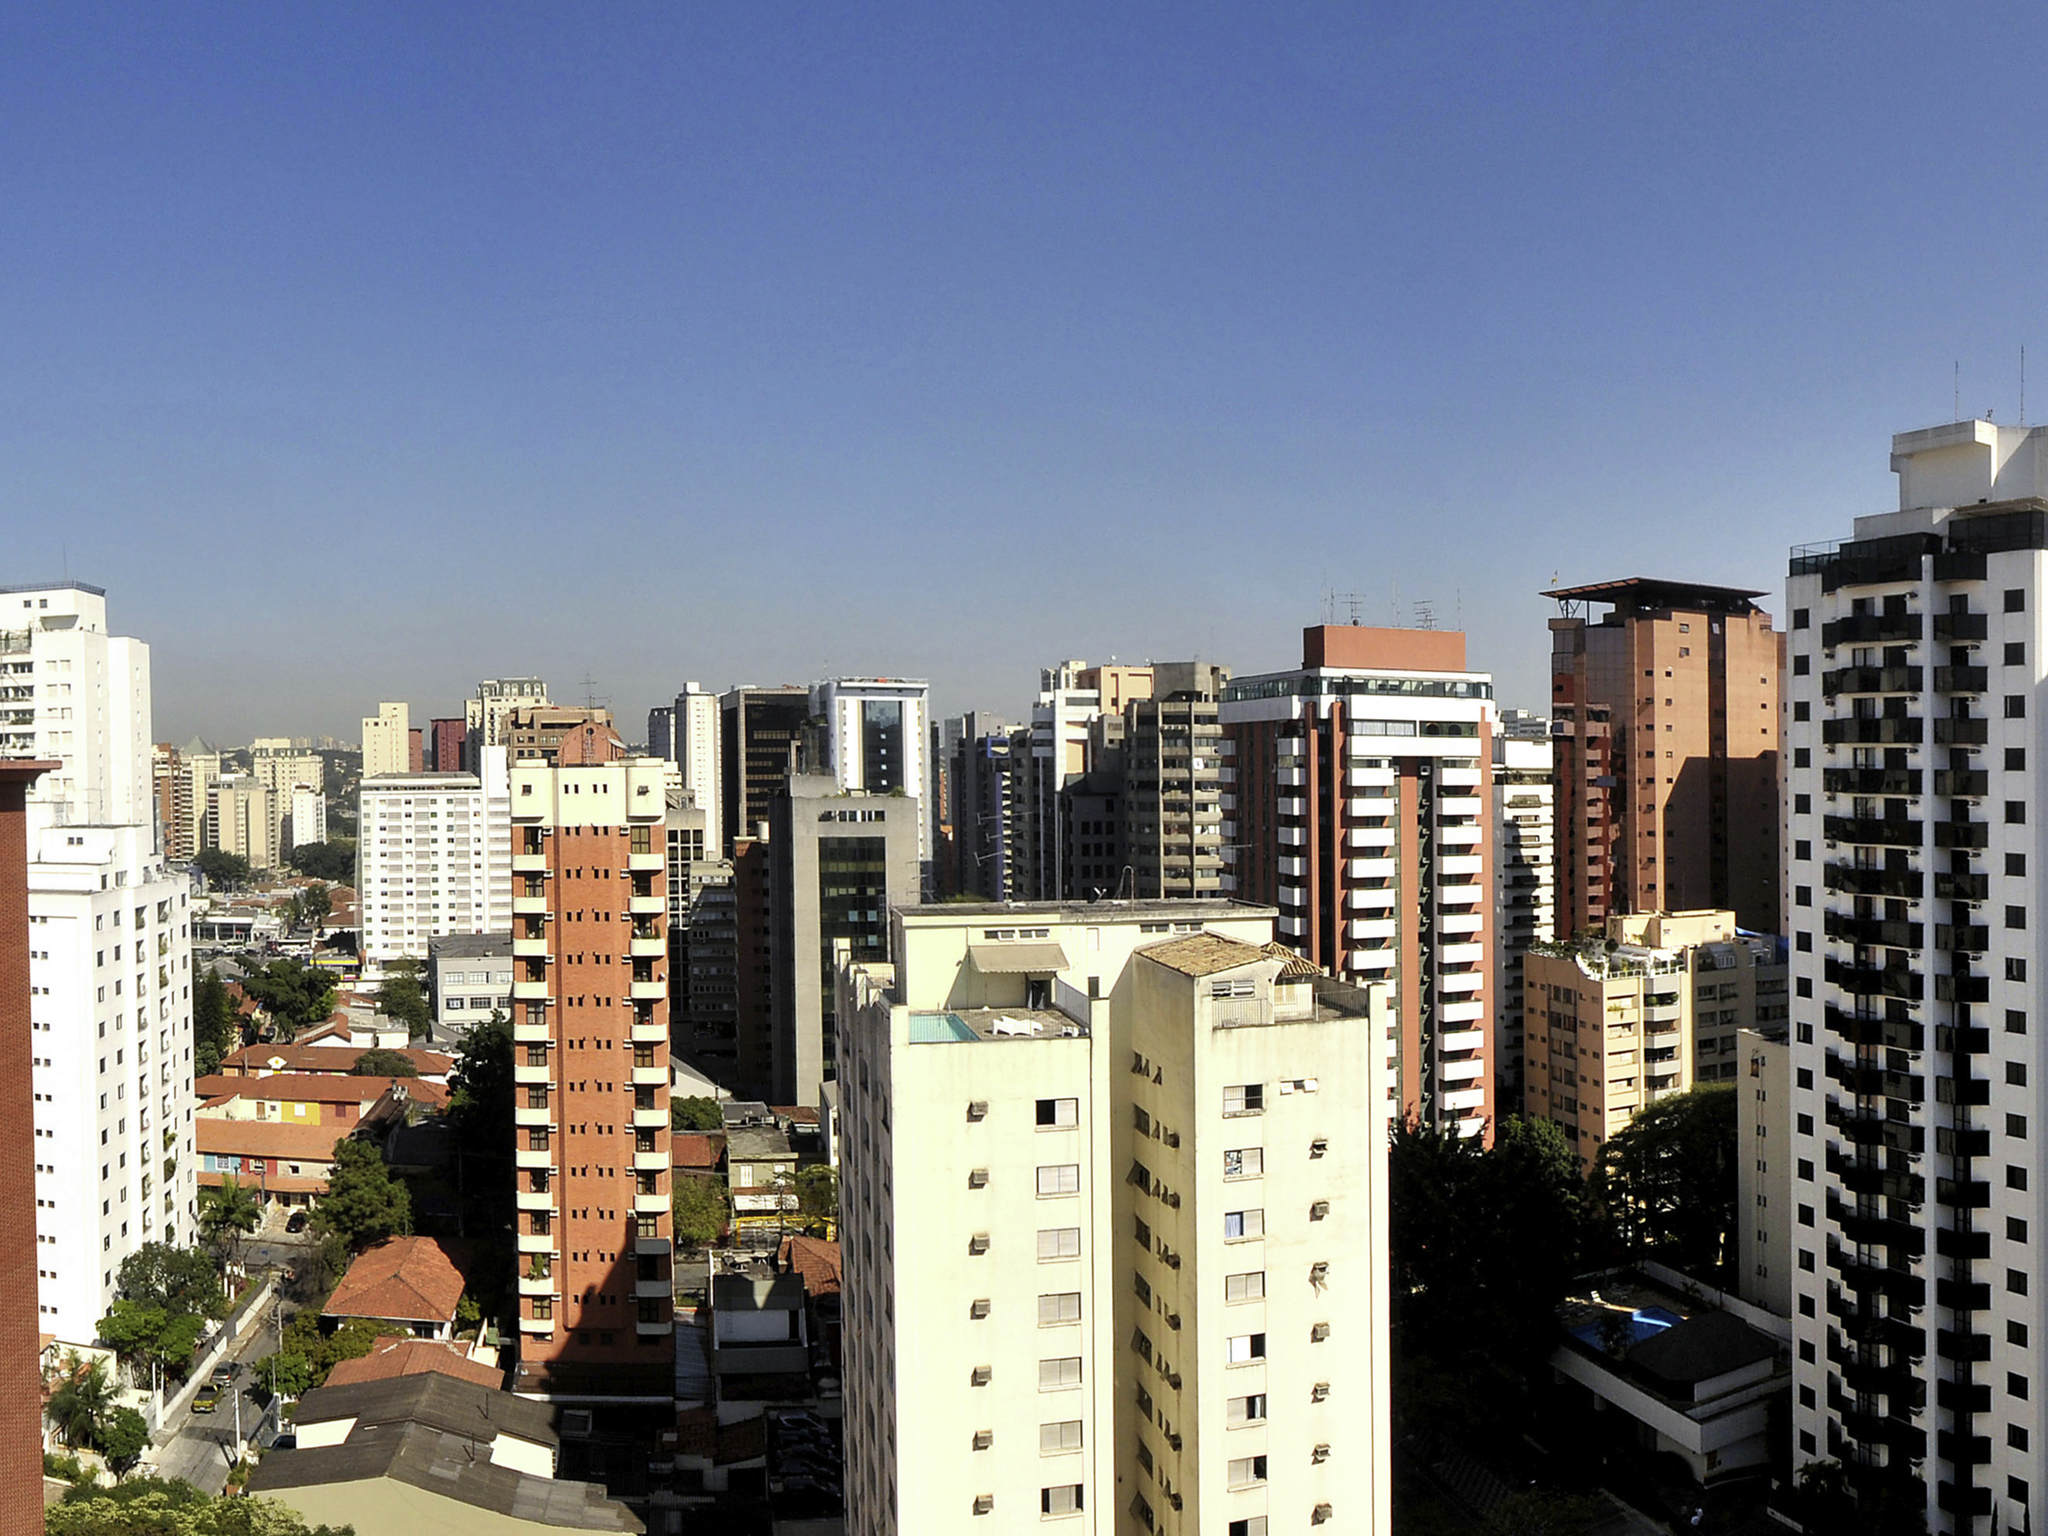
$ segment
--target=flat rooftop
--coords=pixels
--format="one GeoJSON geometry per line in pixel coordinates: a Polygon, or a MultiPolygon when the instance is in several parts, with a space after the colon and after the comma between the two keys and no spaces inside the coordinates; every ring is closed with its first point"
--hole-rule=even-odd
{"type": "Polygon", "coordinates": [[[929,903],[898,908],[899,914],[909,919],[942,920],[956,916],[983,919],[1001,918],[1016,921],[1034,917],[1064,922],[1099,923],[1128,919],[1172,918],[1184,922],[1207,918],[1252,918],[1277,915],[1277,907],[1227,898],[1199,899],[1141,899],[1085,901],[959,902],[929,903]]]}
{"type": "Polygon", "coordinates": [[[1640,577],[1629,578],[1545,591],[1541,595],[1562,601],[1612,604],[1621,609],[1650,609],[1671,608],[1744,614],[1757,608],[1753,600],[1766,594],[1762,591],[1640,577]]]}
{"type": "Polygon", "coordinates": [[[1089,1027],[1057,1011],[1023,1008],[966,1008],[947,1010],[913,1011],[910,1016],[910,1044],[994,1042],[1024,1039],[1087,1038],[1089,1027]]]}

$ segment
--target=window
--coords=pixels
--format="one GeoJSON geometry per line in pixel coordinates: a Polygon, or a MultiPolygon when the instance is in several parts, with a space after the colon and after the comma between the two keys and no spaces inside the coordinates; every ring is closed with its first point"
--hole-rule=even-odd
{"type": "Polygon", "coordinates": [[[1224,1175],[1226,1179],[1258,1177],[1263,1174],[1263,1148],[1248,1148],[1242,1149],[1226,1150],[1224,1154],[1224,1175]]]}
{"type": "Polygon", "coordinates": [[[1039,1361],[1039,1387],[1041,1391],[1063,1390],[1079,1387],[1082,1383],[1082,1361],[1080,1357],[1049,1358],[1039,1361]]]}
{"type": "Polygon", "coordinates": [[[1041,1128],[1071,1128],[1078,1124],[1078,1100],[1074,1098],[1056,1098],[1036,1100],[1036,1124],[1041,1128]]]}
{"type": "Polygon", "coordinates": [[[2005,612],[2012,613],[2025,611],[2025,594],[2024,589],[2005,589],[2003,595],[2003,608],[2005,612]]]}
{"type": "Polygon", "coordinates": [[[2016,1295],[2025,1296],[2028,1292],[2028,1275],[2023,1271],[2009,1268],[2007,1272],[2006,1283],[2008,1291],[2016,1295]]]}
{"type": "Polygon", "coordinates": [[[2004,695],[2003,702],[2003,710],[2004,718],[2011,719],[2025,718],[2025,695],[2021,694],[2004,695]]]}
{"type": "Polygon", "coordinates": [[[1081,1316],[1081,1294],[1077,1292],[1041,1294],[1038,1299],[1038,1318],[1040,1326],[1048,1326],[1079,1323],[1081,1316]]]}
{"type": "Polygon", "coordinates": [[[1263,1112],[1263,1084],[1233,1085],[1224,1089],[1224,1104],[1223,1111],[1226,1116],[1259,1114],[1263,1112]]]}
{"type": "Polygon", "coordinates": [[[2009,641],[2004,644],[2003,655],[2004,665],[2025,665],[2025,643],[2021,641],[2009,641]]]}
{"type": "Polygon", "coordinates": [[[1265,1275],[1263,1270],[1226,1275],[1225,1286],[1225,1302],[1235,1302],[1261,1299],[1265,1294],[1265,1275]]]}
{"type": "Polygon", "coordinates": [[[2009,981],[2023,982],[2027,979],[2026,962],[2023,958],[2015,957],[2008,957],[2005,962],[2005,979],[2009,981]]]}
{"type": "Polygon", "coordinates": [[[1042,1165],[1037,1168],[1037,1194],[1041,1197],[1066,1196],[1077,1195],[1079,1190],[1079,1168],[1077,1164],[1060,1165],[1042,1165]]]}
{"type": "Polygon", "coordinates": [[[2026,872],[2026,859],[2024,853],[2007,852],[2004,859],[2004,874],[2011,876],[2024,876],[2026,872]]]}
{"type": "Polygon", "coordinates": [[[2018,825],[2026,823],[2026,807],[2024,801],[2005,801],[2004,806],[2004,819],[2006,824],[2018,825]]]}
{"type": "Polygon", "coordinates": [[[1078,1419],[1041,1424],[1041,1454],[1058,1454],[1077,1451],[1083,1448],[1083,1421],[1078,1419]]]}
{"type": "Polygon", "coordinates": [[[1795,888],[1795,905],[1802,906],[1812,906],[1812,895],[1810,886],[1800,885],[1795,888]]]}
{"type": "Polygon", "coordinates": [[[1079,1258],[1081,1237],[1080,1227],[1052,1229],[1040,1229],[1037,1236],[1037,1252],[1040,1261],[1067,1260],[1079,1258]]]}
{"type": "Polygon", "coordinates": [[[1226,1422],[1232,1426],[1262,1422],[1267,1418],[1267,1396],[1263,1392],[1240,1397],[1234,1397],[1227,1400],[1226,1422]]]}
{"type": "Polygon", "coordinates": [[[1227,1342],[1226,1362],[1233,1365],[1264,1359],[1266,1355],[1266,1334],[1256,1333],[1230,1337],[1227,1342]]]}
{"type": "Polygon", "coordinates": [[[1226,1212],[1224,1218],[1224,1237],[1226,1241],[1244,1240],[1263,1236],[1263,1209],[1253,1209],[1244,1211],[1226,1212]]]}
{"type": "Polygon", "coordinates": [[[1805,608],[1794,609],[1792,627],[1795,631],[1810,628],[1810,610],[1805,608]]]}
{"type": "Polygon", "coordinates": [[[2024,1115],[2012,1113],[2007,1113],[2005,1117],[2006,1133],[2009,1138],[2024,1139],[2027,1133],[2027,1121],[2024,1115]]]}
{"type": "Polygon", "coordinates": [[[2008,1062],[2005,1067],[2005,1078],[2009,1086],[2026,1086],[2026,1069],[2024,1063],[2016,1062],[2008,1062]]]}
{"type": "Polygon", "coordinates": [[[2010,1396],[2023,1400],[2028,1396],[2028,1383],[2025,1377],[2015,1373],[2008,1373],[2007,1382],[2007,1391],[2010,1396]]]}
{"type": "Polygon", "coordinates": [[[1252,1486],[1267,1481],[1267,1457],[1262,1455],[1232,1459],[1228,1462],[1227,1484],[1232,1487],[1252,1486]]]}
{"type": "Polygon", "coordinates": [[[2024,929],[2026,925],[2026,914],[2024,906],[2012,905],[2006,905],[2004,913],[2004,926],[2009,929],[2024,929]]]}
{"type": "Polygon", "coordinates": [[[1046,1516],[1061,1516],[1080,1512],[1083,1507],[1083,1485],[1071,1484],[1042,1488],[1041,1493],[1041,1513],[1046,1516]]]}
{"type": "Polygon", "coordinates": [[[1793,659],[1793,671],[1795,676],[1804,676],[1809,674],[1810,668],[1810,658],[1804,654],[1796,654],[1793,659]]]}

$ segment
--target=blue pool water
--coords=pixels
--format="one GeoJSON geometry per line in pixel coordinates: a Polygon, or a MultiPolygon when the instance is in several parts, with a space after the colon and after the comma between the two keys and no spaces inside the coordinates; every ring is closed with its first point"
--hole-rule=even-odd
{"type": "MultiPolygon", "coordinates": [[[[1683,1321],[1681,1317],[1662,1307],[1650,1306],[1633,1311],[1629,1321],[1629,1336],[1623,1348],[1631,1348],[1636,1344],[1683,1321]]],[[[1604,1328],[1601,1323],[1585,1323],[1572,1330],[1574,1336],[1590,1347],[1599,1350],[1605,1348],[1604,1328]]]]}
{"type": "Polygon", "coordinates": [[[974,1030],[951,1011],[912,1013],[910,1020],[910,1043],[952,1043],[973,1041],[978,1038],[974,1030]]]}

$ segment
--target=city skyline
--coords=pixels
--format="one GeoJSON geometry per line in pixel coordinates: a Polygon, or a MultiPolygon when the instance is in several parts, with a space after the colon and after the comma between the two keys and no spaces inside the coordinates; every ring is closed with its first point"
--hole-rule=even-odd
{"type": "Polygon", "coordinates": [[[2017,331],[1984,317],[2022,313],[2045,215],[2019,144],[2037,38],[2015,27],[1988,56],[1960,31],[1874,25],[1866,15],[1200,14],[979,16],[901,7],[878,19],[616,11],[603,22],[374,7],[341,17],[252,13],[193,28],[145,11],[17,15],[0,35],[0,122],[20,147],[0,294],[11,343],[9,519],[20,581],[78,576],[109,588],[132,632],[154,634],[165,734],[341,733],[380,697],[453,698],[508,667],[598,683],[627,721],[690,676],[723,683],[898,671],[931,678],[939,711],[1016,705],[1015,662],[1116,650],[1281,666],[1330,591],[1361,593],[1374,621],[1429,600],[1516,704],[1540,703],[1541,661],[1518,640],[1549,614],[1541,588],[1636,574],[1780,590],[1775,551],[1888,505],[1889,485],[1865,448],[1904,424],[2020,409],[2017,331]],[[550,602],[521,600],[534,545],[549,549],[550,602]],[[326,624],[295,619],[316,594],[347,600],[326,624]],[[1247,527],[1287,530],[1238,559],[1247,527]],[[1967,299],[1952,234],[1970,230],[1967,299]]]}

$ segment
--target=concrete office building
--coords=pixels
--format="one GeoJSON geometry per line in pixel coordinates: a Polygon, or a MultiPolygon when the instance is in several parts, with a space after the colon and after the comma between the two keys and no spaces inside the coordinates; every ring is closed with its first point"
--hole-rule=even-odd
{"type": "Polygon", "coordinates": [[[620,758],[609,730],[571,736],[556,763],[523,762],[512,765],[515,1139],[520,1358],[514,1390],[560,1398],[661,1399],[674,1392],[670,1191],[665,763],[650,757],[620,758]]]}
{"type": "Polygon", "coordinates": [[[732,860],[722,857],[707,826],[708,812],[693,800],[691,791],[671,785],[664,829],[668,856],[668,914],[671,1041],[677,1053],[697,1071],[728,1088],[738,1083],[737,911],[732,860]]]}
{"type": "Polygon", "coordinates": [[[1740,1030],[1781,1027],[1787,1014],[1785,956],[1776,938],[1739,934],[1728,911],[1611,916],[1604,939],[1534,945],[1525,956],[1525,1114],[1558,1123],[1589,1174],[1603,1146],[1649,1104],[1700,1085],[1735,1081],[1740,1070],[1737,1036],[1740,1030]]]}
{"type": "Polygon", "coordinates": [[[724,805],[721,787],[720,707],[718,697],[704,690],[699,683],[690,680],[670,704],[650,710],[648,720],[648,751],[677,765],[684,788],[690,791],[696,807],[703,816],[706,847],[713,858],[725,853],[724,805]]]}
{"type": "Polygon", "coordinates": [[[1496,1085],[1500,1103],[1515,1105],[1523,1102],[1524,1001],[1523,958],[1531,944],[1552,939],[1556,924],[1554,758],[1547,719],[1502,710],[1501,729],[1493,744],[1493,820],[1496,853],[1494,879],[1496,1085]]]}
{"type": "Polygon", "coordinates": [[[756,836],[759,828],[768,821],[771,803],[784,789],[797,764],[797,754],[810,720],[809,690],[796,686],[758,687],[747,685],[733,688],[719,697],[721,827],[730,852],[739,838],[756,836]]]}
{"type": "MultiPolygon", "coordinates": [[[[815,684],[810,692],[812,750],[802,766],[805,771],[828,776],[843,790],[908,796],[926,805],[930,792],[928,749],[928,683],[923,680],[863,678],[841,678],[815,684]]],[[[931,853],[930,825],[923,825],[919,833],[919,858],[928,881],[931,853]]]]}
{"type": "Polygon", "coordinates": [[[166,865],[155,828],[149,646],[108,633],[105,592],[79,583],[0,591],[0,686],[31,690],[32,727],[13,730],[0,754],[57,763],[27,792],[27,933],[30,956],[35,1220],[16,1229],[18,1242],[34,1231],[40,1329],[68,1342],[89,1342],[112,1297],[120,1263],[145,1242],[190,1240],[195,1235],[189,882],[166,865]]]}
{"type": "Polygon", "coordinates": [[[768,945],[773,958],[771,1082],[773,1104],[817,1104],[820,1084],[836,1076],[835,945],[844,940],[857,961],[888,958],[890,908],[917,903],[922,887],[918,848],[923,824],[920,802],[903,795],[846,792],[822,775],[797,774],[771,806],[768,858],[772,914],[768,945]]]}
{"type": "Polygon", "coordinates": [[[483,775],[433,773],[388,775],[364,780],[359,791],[357,877],[364,981],[374,984],[382,980],[384,962],[401,957],[427,959],[432,940],[449,935],[499,932],[509,926],[511,886],[507,772],[503,747],[485,750],[483,775]]]}
{"type": "Polygon", "coordinates": [[[378,714],[362,719],[362,776],[366,779],[378,776],[412,772],[412,754],[409,706],[404,703],[383,702],[378,707],[378,714]]]}
{"type": "Polygon", "coordinates": [[[1849,541],[1793,551],[1789,580],[1787,910],[1793,931],[1792,1102],[1796,1186],[1794,1465],[1839,1457],[1861,1481],[1891,1478],[1924,1504],[1931,1533],[2048,1529],[2042,1410],[2048,1385],[2048,1172],[2036,1151],[2048,1113],[2041,934],[2048,925],[2041,774],[2047,764],[2048,432],[1969,420],[1894,437],[1899,509],[1857,519],[1849,541]]]}
{"type": "Polygon", "coordinates": [[[1783,1020],[1764,1028],[1738,1031],[1737,1126],[1737,1294],[1783,1319],[1792,1316],[1794,1201],[1792,1082],[1787,1024],[1783,1020]]]}
{"type": "Polygon", "coordinates": [[[532,676],[482,680],[475,694],[465,702],[465,726],[467,738],[462,769],[476,773],[485,748],[507,746],[504,728],[506,719],[513,707],[545,705],[550,702],[547,686],[542,678],[532,676]]]}
{"type": "Polygon", "coordinates": [[[1388,983],[1396,1011],[1396,1088],[1400,1113],[1468,1135],[1484,1135],[1499,1113],[1494,1095],[1491,771],[1496,718],[1489,675],[1465,670],[1465,637],[1457,632],[1317,625],[1305,631],[1302,668],[1235,679],[1225,687],[1221,714],[1233,764],[1225,790],[1226,833],[1239,897],[1277,903],[1279,938],[1314,963],[1352,981],[1388,983]]]}
{"type": "Polygon", "coordinates": [[[548,765],[562,760],[563,744],[572,734],[580,735],[586,727],[599,727],[624,749],[614,730],[610,710],[601,707],[542,704],[516,704],[506,711],[498,727],[511,764],[537,761],[548,765]]]}
{"type": "Polygon", "coordinates": [[[979,711],[958,717],[961,733],[948,783],[955,802],[951,816],[954,845],[953,892],[1001,901],[1021,897],[1019,840],[1023,829],[1018,799],[1021,789],[1010,729],[1002,719],[979,711]]]}
{"type": "MultiPolygon", "coordinates": [[[[1638,578],[1548,591],[1564,608],[1563,616],[1551,620],[1553,709],[1572,715],[1605,709],[1611,742],[1613,825],[1606,878],[1607,912],[1731,909],[1750,931],[1778,933],[1778,793],[1779,690],[1783,639],[1747,590],[1638,578]],[[1609,605],[1597,623],[1585,617],[1592,605],[1609,605]]],[[[1569,840],[1576,852],[1597,840],[1591,828],[1569,840]]],[[[1581,796],[1570,795],[1561,815],[1588,810],[1581,796]]]]}
{"type": "Polygon", "coordinates": [[[437,1027],[458,1031],[489,1021],[494,1012],[502,1010],[508,1019],[512,1016],[511,982],[514,976],[509,932],[448,935],[430,941],[425,979],[437,1027]]]}
{"type": "Polygon", "coordinates": [[[1271,941],[1273,911],[1227,901],[953,905],[898,910],[893,964],[849,965],[841,982],[849,1017],[841,1095],[847,1530],[861,1536],[971,1528],[1024,1529],[1058,1518],[1083,1531],[1247,1532],[1321,1526],[1383,1534],[1390,1529],[1385,1062],[1377,1044],[1388,1026],[1384,991],[1332,982],[1271,941]]]}

